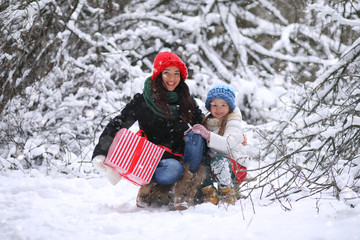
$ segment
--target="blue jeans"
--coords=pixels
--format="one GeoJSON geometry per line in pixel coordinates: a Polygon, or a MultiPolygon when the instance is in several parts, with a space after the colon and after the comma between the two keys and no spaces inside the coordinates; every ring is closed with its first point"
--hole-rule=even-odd
{"type": "Polygon", "coordinates": [[[166,159],[162,159],[158,165],[154,173],[153,180],[158,184],[165,184],[163,185],[171,184],[175,182],[182,176],[183,172],[183,167],[181,163],[177,160],[172,158],[168,158],[166,159]]]}
{"type": "Polygon", "coordinates": [[[189,170],[193,173],[197,170],[201,162],[204,150],[205,144],[205,140],[201,135],[197,134],[196,134],[192,131],[190,131],[187,135],[185,139],[185,149],[183,158],[183,162],[185,163],[189,163],[189,170]]]}
{"type": "MultiPolygon", "coordinates": [[[[183,159],[183,163],[189,163],[189,169],[191,172],[195,172],[201,163],[205,142],[201,135],[193,133],[191,130],[187,135],[185,139],[185,149],[183,159]]],[[[184,170],[182,164],[178,160],[171,158],[162,159],[156,169],[153,177],[155,182],[158,184],[165,184],[163,185],[171,184],[177,181],[182,175],[184,170]]]]}

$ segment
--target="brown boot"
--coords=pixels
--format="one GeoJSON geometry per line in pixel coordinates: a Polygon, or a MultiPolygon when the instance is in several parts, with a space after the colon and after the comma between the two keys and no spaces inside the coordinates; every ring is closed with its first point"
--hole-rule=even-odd
{"type": "Polygon", "coordinates": [[[184,164],[184,172],[182,177],[175,183],[173,188],[171,192],[172,194],[172,202],[170,208],[172,210],[186,210],[190,206],[195,206],[195,199],[198,192],[201,191],[201,186],[206,177],[206,173],[205,168],[201,165],[195,173],[191,173],[188,169],[187,164],[184,164]]]}
{"type": "Polygon", "coordinates": [[[156,184],[152,181],[148,184],[144,185],[139,188],[138,194],[136,200],[136,205],[139,207],[143,208],[151,205],[152,200],[150,196],[151,196],[151,193],[154,188],[156,184]]]}
{"type": "Polygon", "coordinates": [[[211,203],[215,205],[217,205],[219,201],[218,193],[217,189],[213,186],[210,185],[202,189],[203,194],[204,198],[204,203],[210,202],[211,203]]]}
{"type": "Polygon", "coordinates": [[[183,174],[181,178],[175,182],[174,186],[171,192],[171,199],[172,201],[170,205],[170,210],[174,210],[174,211],[178,210],[183,211],[181,210],[185,210],[189,207],[186,201],[187,200],[189,188],[193,174],[186,168],[184,168],[184,170],[183,174]]]}
{"type": "Polygon", "coordinates": [[[141,186],[138,192],[138,194],[136,200],[136,205],[139,207],[145,207],[149,206],[154,203],[155,204],[160,206],[163,205],[168,205],[170,202],[169,196],[169,192],[172,186],[173,185],[161,185],[157,184],[153,181],[152,180],[149,184],[141,186]]]}
{"type": "Polygon", "coordinates": [[[236,200],[237,200],[236,196],[236,192],[235,189],[228,187],[221,187],[220,186],[219,191],[221,197],[221,201],[220,202],[225,204],[225,203],[233,205],[235,205],[236,200]]]}

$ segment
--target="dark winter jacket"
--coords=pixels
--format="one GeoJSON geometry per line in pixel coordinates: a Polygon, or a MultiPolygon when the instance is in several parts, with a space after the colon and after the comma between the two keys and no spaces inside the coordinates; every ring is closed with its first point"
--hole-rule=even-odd
{"type": "MultiPolygon", "coordinates": [[[[184,132],[190,127],[179,118],[174,120],[168,118],[164,118],[157,115],[148,107],[142,94],[138,93],[134,97],[125,107],[118,116],[111,120],[104,130],[100,137],[99,141],[94,150],[92,158],[99,155],[107,155],[108,150],[115,135],[121,128],[130,128],[137,120],[140,129],[144,131],[148,140],[155,144],[164,146],[170,149],[174,153],[183,154],[184,150],[184,132]]],[[[193,98],[193,100],[195,107],[194,111],[195,123],[200,123],[203,119],[203,114],[193,98]]],[[[162,159],[169,158],[178,158],[170,153],[165,152],[162,159]]]]}

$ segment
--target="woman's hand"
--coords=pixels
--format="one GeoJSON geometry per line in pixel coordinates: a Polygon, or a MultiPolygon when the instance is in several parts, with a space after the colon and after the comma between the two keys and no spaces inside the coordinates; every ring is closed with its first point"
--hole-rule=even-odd
{"type": "Polygon", "coordinates": [[[102,155],[101,155],[94,157],[93,162],[94,168],[101,172],[105,173],[110,182],[114,185],[116,185],[122,178],[120,174],[113,168],[109,166],[104,164],[104,161],[106,157],[102,155]]]}
{"type": "Polygon", "coordinates": [[[93,162],[94,168],[96,169],[100,172],[106,173],[107,169],[106,167],[107,167],[104,163],[104,161],[106,157],[102,155],[97,155],[99,156],[94,157],[93,162]]]}

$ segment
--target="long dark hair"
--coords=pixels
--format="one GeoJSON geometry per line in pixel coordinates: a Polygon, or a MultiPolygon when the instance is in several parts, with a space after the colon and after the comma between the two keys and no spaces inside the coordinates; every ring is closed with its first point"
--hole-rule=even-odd
{"type": "MultiPolygon", "coordinates": [[[[193,124],[194,118],[193,114],[194,110],[194,104],[190,95],[190,91],[187,85],[184,81],[182,77],[181,78],[179,85],[175,88],[174,92],[178,93],[179,99],[180,116],[181,120],[186,123],[193,124]]],[[[165,116],[172,118],[171,111],[172,111],[169,105],[166,86],[164,88],[162,77],[162,73],[160,73],[155,81],[152,81],[152,86],[155,102],[158,107],[164,111],[165,116]]]]}

